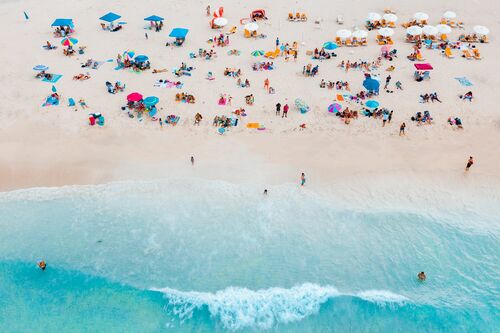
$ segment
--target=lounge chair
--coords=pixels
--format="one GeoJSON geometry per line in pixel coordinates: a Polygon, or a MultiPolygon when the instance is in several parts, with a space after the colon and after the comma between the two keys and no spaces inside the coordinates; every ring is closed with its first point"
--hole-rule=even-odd
{"type": "Polygon", "coordinates": [[[416,58],[418,61],[424,61],[425,59],[425,57],[424,59],[421,53],[417,53],[416,58]]]}
{"type": "Polygon", "coordinates": [[[352,46],[352,42],[350,38],[347,38],[345,42],[345,45],[348,46],[352,46]]]}
{"type": "Polygon", "coordinates": [[[452,59],[450,58],[454,58],[454,55],[453,55],[450,47],[446,47],[444,53],[446,57],[452,59]]]}
{"type": "Polygon", "coordinates": [[[473,51],[473,55],[474,59],[478,60],[482,59],[482,58],[478,49],[476,48],[474,48],[473,51]]]}
{"type": "Polygon", "coordinates": [[[290,21],[294,21],[295,20],[294,17],[293,13],[289,13],[288,16],[288,20],[290,21]]]}
{"type": "Polygon", "coordinates": [[[352,43],[353,44],[351,45],[356,47],[361,45],[360,41],[355,37],[353,37],[352,43]]]}
{"type": "Polygon", "coordinates": [[[361,43],[362,46],[366,46],[368,44],[367,39],[368,38],[362,38],[361,43]]]}
{"type": "Polygon", "coordinates": [[[392,38],[388,36],[388,37],[386,38],[387,44],[392,45],[394,44],[392,38]]]}
{"type": "Polygon", "coordinates": [[[246,38],[250,38],[251,36],[251,34],[249,30],[245,29],[244,32],[244,37],[246,38]]]}
{"type": "Polygon", "coordinates": [[[340,37],[336,37],[336,43],[339,47],[342,46],[342,41],[340,37]]]}
{"type": "Polygon", "coordinates": [[[300,19],[300,20],[304,22],[307,21],[307,17],[306,13],[302,13],[300,19]]]}
{"type": "Polygon", "coordinates": [[[442,41],[447,42],[449,40],[447,35],[445,34],[441,34],[440,38],[441,40],[442,41]]]}
{"type": "Polygon", "coordinates": [[[463,55],[466,59],[470,60],[473,59],[473,58],[469,50],[465,49],[467,50],[463,50],[463,55]]]}

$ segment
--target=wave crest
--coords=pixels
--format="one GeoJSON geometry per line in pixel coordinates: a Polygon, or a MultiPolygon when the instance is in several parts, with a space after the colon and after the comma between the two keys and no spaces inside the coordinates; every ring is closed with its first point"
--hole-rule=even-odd
{"type": "Polygon", "coordinates": [[[288,289],[275,287],[256,291],[245,288],[230,287],[213,293],[191,291],[185,292],[169,288],[153,289],[164,294],[168,302],[168,309],[182,320],[192,318],[194,311],[206,308],[212,317],[217,317],[226,329],[236,330],[248,327],[263,329],[268,329],[277,324],[298,321],[319,311],[321,305],[330,299],[340,296],[351,296],[358,297],[366,301],[373,302],[378,304],[387,302],[392,303],[399,303],[406,302],[407,298],[388,291],[365,291],[354,295],[342,294],[335,288],[331,286],[322,286],[310,283],[306,283],[288,289]]]}

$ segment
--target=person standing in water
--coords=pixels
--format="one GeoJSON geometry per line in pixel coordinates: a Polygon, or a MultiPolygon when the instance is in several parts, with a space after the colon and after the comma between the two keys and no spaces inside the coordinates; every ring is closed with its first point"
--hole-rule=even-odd
{"type": "Polygon", "coordinates": [[[419,281],[424,281],[426,280],[426,276],[424,272],[423,271],[419,273],[418,276],[419,281]]]}
{"type": "Polygon", "coordinates": [[[192,165],[194,166],[194,161],[195,163],[194,156],[191,156],[190,160],[192,165]]]}
{"type": "Polygon", "coordinates": [[[469,171],[470,167],[474,164],[474,161],[472,156],[470,156],[466,166],[465,171],[469,171]]]}
{"type": "Polygon", "coordinates": [[[46,264],[45,261],[41,260],[43,261],[38,262],[38,266],[43,272],[46,268],[46,264]]]}
{"type": "Polygon", "coordinates": [[[265,195],[269,194],[268,193],[268,191],[266,188],[263,193],[265,195]]]}
{"type": "Polygon", "coordinates": [[[301,176],[301,186],[304,186],[306,181],[305,173],[302,173],[301,176]]]}

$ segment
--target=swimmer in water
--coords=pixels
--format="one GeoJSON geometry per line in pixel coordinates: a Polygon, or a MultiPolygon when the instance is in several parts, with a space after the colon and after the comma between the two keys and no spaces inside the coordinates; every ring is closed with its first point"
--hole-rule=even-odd
{"type": "Polygon", "coordinates": [[[38,267],[43,271],[46,269],[46,265],[45,261],[41,260],[43,261],[41,261],[38,263],[38,267]]]}
{"type": "Polygon", "coordinates": [[[266,195],[267,195],[268,192],[267,189],[265,189],[263,194],[266,195]]]}
{"type": "Polygon", "coordinates": [[[418,278],[420,281],[424,281],[426,280],[426,276],[424,272],[423,271],[418,274],[418,278]]]}

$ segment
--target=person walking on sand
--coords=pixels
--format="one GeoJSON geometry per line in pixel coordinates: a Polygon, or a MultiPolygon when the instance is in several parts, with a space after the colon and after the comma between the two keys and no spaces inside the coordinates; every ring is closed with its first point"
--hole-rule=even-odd
{"type": "Polygon", "coordinates": [[[470,156],[467,163],[465,170],[466,172],[469,171],[470,167],[474,164],[474,161],[472,156],[470,156]]]}
{"type": "Polygon", "coordinates": [[[406,124],[403,122],[400,126],[399,136],[404,136],[405,134],[405,130],[406,124]]]}
{"type": "Polygon", "coordinates": [[[191,156],[190,160],[192,165],[194,166],[194,161],[195,163],[194,156],[191,156]]]}
{"type": "Polygon", "coordinates": [[[393,114],[393,110],[391,110],[389,114],[387,123],[391,123],[393,114]]]}
{"type": "Polygon", "coordinates": [[[281,110],[281,104],[278,102],[276,105],[276,116],[280,116],[281,110]]]}
{"type": "Polygon", "coordinates": [[[148,39],[148,35],[146,31],[145,36],[145,38],[148,39]]]}
{"type": "Polygon", "coordinates": [[[264,89],[267,91],[269,91],[270,82],[268,78],[267,77],[264,81],[264,89]]]}
{"type": "Polygon", "coordinates": [[[278,48],[280,44],[280,42],[279,37],[276,38],[276,42],[275,45],[276,43],[276,48],[278,48]]]}
{"type": "Polygon", "coordinates": [[[206,10],[206,16],[210,16],[211,14],[211,9],[210,5],[207,5],[206,10]]]}
{"type": "Polygon", "coordinates": [[[287,115],[289,108],[288,104],[285,104],[283,108],[283,113],[282,118],[287,118],[287,115]]]}
{"type": "Polygon", "coordinates": [[[304,186],[306,181],[305,173],[302,173],[301,176],[301,186],[304,186]]]}
{"type": "Polygon", "coordinates": [[[385,90],[387,89],[389,84],[391,80],[391,76],[389,74],[386,78],[384,89],[385,90]]]}

